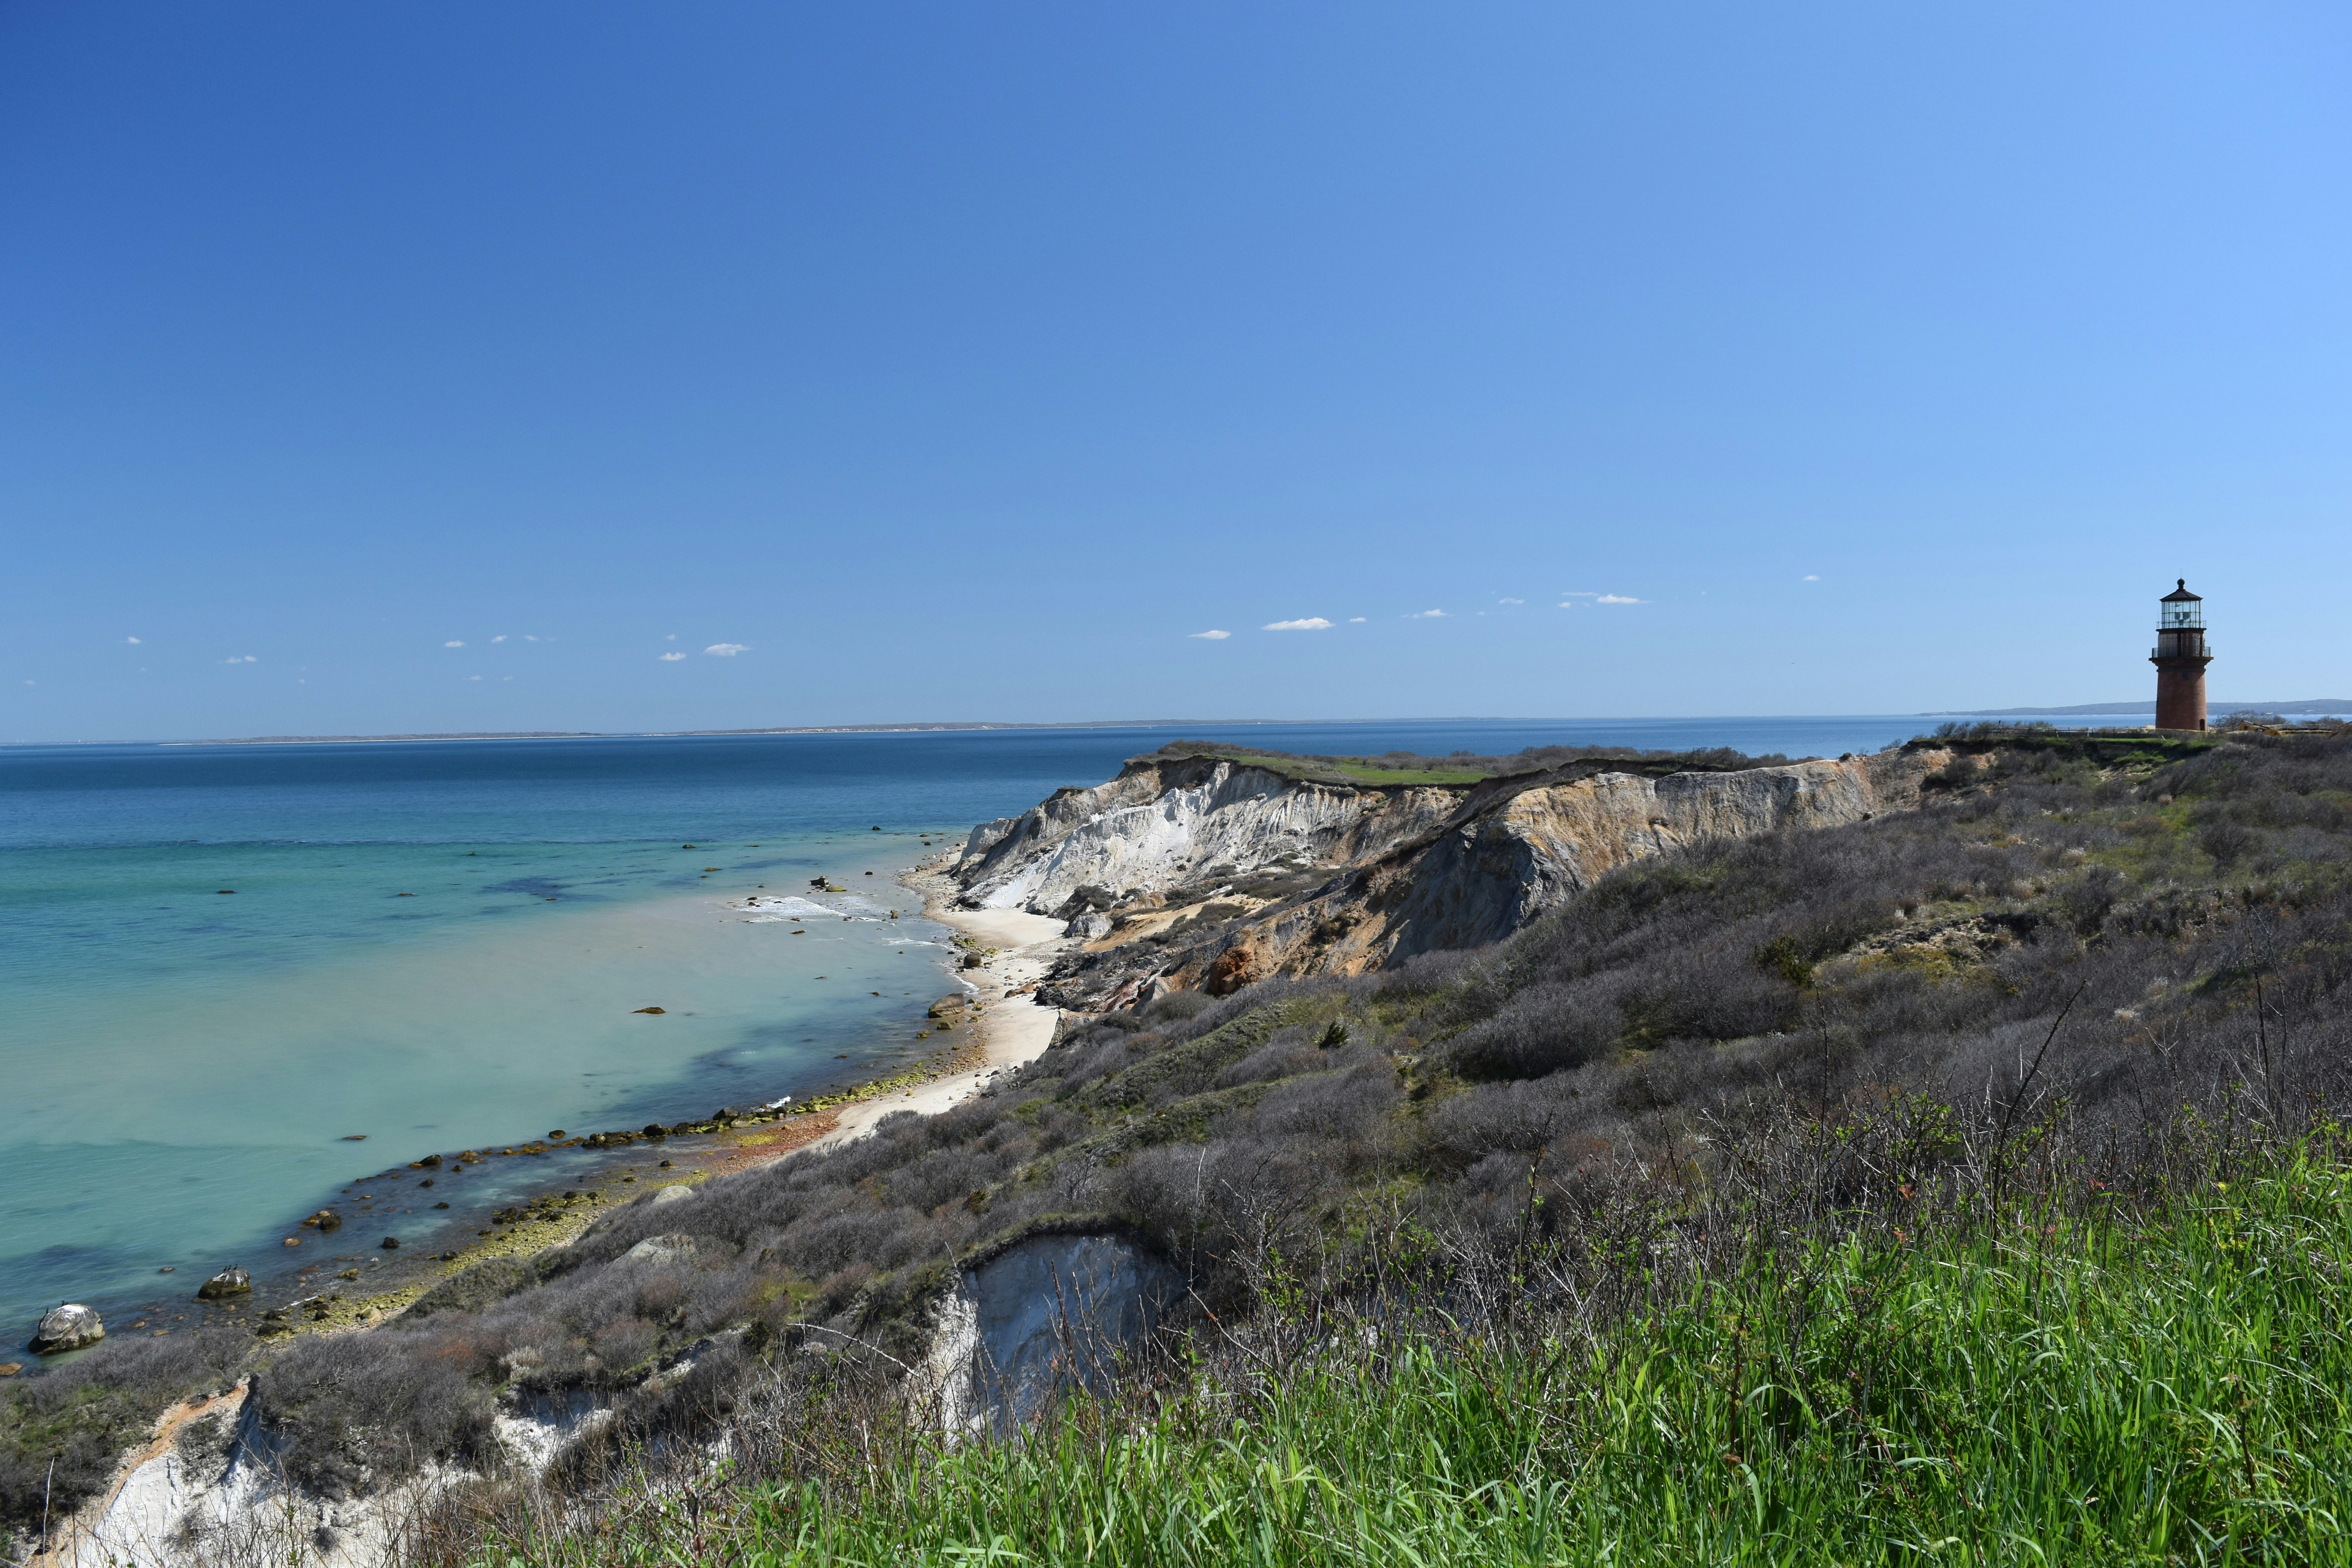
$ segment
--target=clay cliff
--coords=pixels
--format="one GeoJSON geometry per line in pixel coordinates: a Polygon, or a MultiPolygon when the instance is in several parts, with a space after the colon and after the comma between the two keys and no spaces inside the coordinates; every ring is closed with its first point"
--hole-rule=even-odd
{"type": "Polygon", "coordinates": [[[1088,1012],[1134,1005],[1175,988],[1223,994],[1272,974],[1360,973],[1437,950],[1498,942],[1622,864],[1698,842],[1851,823],[1916,806],[1927,777],[1953,762],[1953,752],[1916,745],[1871,755],[1742,769],[1652,758],[1597,760],[1457,785],[1382,784],[1286,759],[1205,753],[1137,758],[1105,785],[1064,789],[1029,812],[976,827],[951,872],[971,908],[1018,908],[1066,920],[1083,942],[1039,987],[1046,1001],[1088,1012]]]}

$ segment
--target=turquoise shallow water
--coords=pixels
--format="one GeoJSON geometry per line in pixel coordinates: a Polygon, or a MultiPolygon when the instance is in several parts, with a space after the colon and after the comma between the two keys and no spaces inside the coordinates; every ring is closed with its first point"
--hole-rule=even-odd
{"type": "MultiPolygon", "coordinates": [[[[122,746],[0,749],[0,1321],[10,1332],[62,1298],[126,1304],[221,1266],[278,1264],[277,1237],[353,1179],[425,1152],[706,1114],[717,1105],[803,1092],[913,1057],[916,1019],[947,984],[940,937],[890,875],[973,821],[1022,810],[1058,786],[1097,783],[1174,732],[1143,729],[253,747],[122,746]],[[742,919],[751,892],[803,892],[820,871],[852,888],[838,916],[803,927],[742,919]]],[[[1568,741],[1829,753],[1875,747],[1925,727],[1918,720],[1864,718],[1239,726],[1221,732],[1256,744],[1321,752],[1502,751],[1568,741]]],[[[461,1208],[497,1202],[499,1181],[560,1181],[559,1162],[520,1162],[515,1174],[469,1173],[461,1208]]],[[[383,1226],[414,1244],[433,1233],[422,1215],[383,1226]]]]}

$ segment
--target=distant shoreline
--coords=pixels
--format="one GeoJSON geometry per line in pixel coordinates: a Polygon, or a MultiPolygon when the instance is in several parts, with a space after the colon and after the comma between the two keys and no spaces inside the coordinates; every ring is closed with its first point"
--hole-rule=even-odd
{"type": "Polygon", "coordinates": [[[943,721],[761,727],[660,731],[545,731],[428,732],[370,735],[272,736],[165,740],[53,742],[5,742],[11,746],[82,745],[235,746],[474,742],[481,741],[691,738],[801,734],[1016,731],[1124,729],[1180,729],[1189,727],[1289,727],[1327,724],[1388,723],[1508,722],[1515,721],[1475,717],[1468,719],[1417,718],[1370,720],[1255,720],[1218,719],[1080,721],[1044,722],[985,721],[943,721]]]}
{"type": "MultiPolygon", "coordinates": [[[[1937,710],[1916,715],[1923,718],[1997,718],[2032,716],[2060,717],[2154,714],[2156,705],[2152,700],[2126,702],[2046,707],[2017,707],[1990,710],[1937,710]]],[[[2271,702],[2214,701],[2208,704],[2209,711],[2220,717],[2234,711],[2312,715],[2352,713],[2352,699],[2317,699],[2271,702]]]]}
{"type": "MultiPolygon", "coordinates": [[[[186,739],[54,742],[0,742],[0,751],[92,746],[239,747],[503,742],[718,738],[789,735],[1068,731],[1072,731],[1337,727],[1390,724],[1623,723],[1631,720],[1475,716],[1444,718],[1425,716],[1374,719],[1174,719],[1052,721],[1046,722],[971,721],[754,727],[677,731],[487,731],[266,736],[186,739]]],[[[1697,719],[1773,720],[1932,720],[2154,715],[2152,700],[2125,702],[1938,710],[1892,714],[1635,716],[1638,721],[1691,721],[1697,719]]],[[[2352,713],[2352,698],[2263,702],[2211,702],[2208,709],[2218,717],[2239,711],[2308,716],[2352,713]]]]}

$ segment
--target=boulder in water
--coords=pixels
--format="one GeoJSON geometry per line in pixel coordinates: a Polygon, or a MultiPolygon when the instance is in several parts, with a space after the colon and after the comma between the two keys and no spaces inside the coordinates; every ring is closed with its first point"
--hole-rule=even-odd
{"type": "Polygon", "coordinates": [[[199,1289],[196,1298],[201,1300],[216,1300],[241,1294],[250,1294],[251,1288],[249,1272],[240,1268],[228,1268],[207,1279],[199,1289]]]}
{"type": "Polygon", "coordinates": [[[106,1331],[99,1313],[88,1305],[66,1302],[49,1310],[40,1320],[27,1348],[38,1354],[52,1354],[82,1348],[104,1339],[106,1331]]]}

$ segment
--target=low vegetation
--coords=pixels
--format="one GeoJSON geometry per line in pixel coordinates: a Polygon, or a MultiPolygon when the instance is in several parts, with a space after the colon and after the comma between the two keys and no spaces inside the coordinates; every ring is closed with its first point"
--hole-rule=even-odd
{"type": "MultiPolygon", "coordinates": [[[[1168,1390],[1107,1404],[1075,1398],[1022,1439],[943,1448],[899,1427],[886,1458],[755,1489],[721,1475],[679,1489],[623,1485],[589,1536],[510,1515],[478,1559],[490,1563],[698,1563],[1251,1564],[2340,1562],[2352,1476],[2345,1271],[2352,1267],[2352,1180],[2333,1128],[2302,1149],[2273,1150],[2158,1205],[2131,1208],[2048,1191],[1963,1227],[1946,1215],[1784,1243],[1696,1279],[1599,1331],[1540,1287],[1505,1289],[1475,1326],[1427,1313],[1354,1314],[1261,1333],[1262,1360],[1221,1356],[1168,1390]]],[[[1562,1263],[1537,1244],[1515,1258],[1537,1280],[1562,1263]]]]}
{"type": "Polygon", "coordinates": [[[59,1517],[106,1483],[123,1450],[145,1437],[158,1412],[178,1400],[226,1388],[251,1355],[251,1338],[228,1330],[152,1338],[115,1340],[38,1375],[13,1379],[0,1397],[0,1543],[13,1546],[37,1531],[46,1517],[59,1517]]]}
{"type": "MultiPolygon", "coordinates": [[[[443,1499],[419,1549],[431,1561],[2332,1561],[2346,1466],[2347,1145],[2330,1112],[2352,1089],[2352,736],[2236,737],[2171,762],[2147,749],[1972,735],[1994,765],[1952,770],[1920,811],[1637,862],[1505,943],[1356,979],[1264,983],[1218,1002],[1185,992],[1076,1029],[991,1095],[938,1118],[892,1117],[864,1142],[710,1183],[687,1202],[618,1209],[574,1243],[368,1334],[314,1341],[261,1363],[256,1406],[302,1476],[327,1489],[440,1456],[490,1478],[443,1499]],[[1050,1229],[1119,1229],[1182,1268],[1192,1294],[1115,1398],[1069,1401],[1019,1437],[943,1447],[899,1369],[923,1353],[929,1309],[961,1264],[1050,1229]],[[500,1473],[492,1415],[572,1399],[614,1413],[542,1479],[500,1473]]],[[[39,1378],[6,1395],[9,1504],[39,1456],[39,1378]]]]}
{"type": "Polygon", "coordinates": [[[1777,753],[1753,757],[1725,747],[1675,752],[1612,746],[1534,746],[1508,755],[1482,755],[1461,750],[1438,758],[1399,750],[1370,757],[1277,752],[1221,742],[1178,741],[1162,747],[1157,754],[1166,758],[1206,757],[1244,763],[1297,780],[1331,784],[1367,784],[1387,786],[1460,786],[1493,778],[1538,774],[1577,763],[1634,763],[1675,769],[1738,768],[1785,763],[1791,759],[1777,753]]]}

